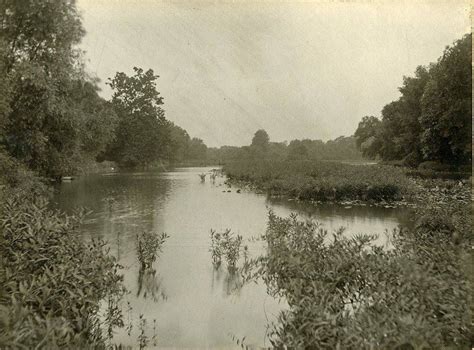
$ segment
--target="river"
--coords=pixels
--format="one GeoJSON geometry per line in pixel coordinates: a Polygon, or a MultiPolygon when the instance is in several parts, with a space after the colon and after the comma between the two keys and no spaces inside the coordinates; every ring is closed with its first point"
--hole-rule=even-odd
{"type": "Polygon", "coordinates": [[[224,177],[218,177],[215,183],[211,183],[208,175],[205,182],[200,182],[199,173],[208,173],[213,168],[179,168],[169,172],[145,172],[97,174],[79,177],[76,181],[61,183],[53,201],[58,208],[71,214],[75,208],[84,207],[93,211],[85,220],[80,232],[86,237],[99,237],[108,240],[112,254],[116,255],[123,266],[124,280],[127,287],[131,292],[126,298],[131,307],[131,311],[124,310],[124,320],[126,324],[131,321],[133,328],[129,337],[126,329],[119,330],[114,340],[125,345],[137,346],[138,320],[140,314],[147,320],[146,333],[150,339],[155,333],[157,346],[180,348],[232,348],[238,346],[233,338],[245,338],[245,345],[260,347],[270,345],[266,335],[266,327],[286,305],[284,301],[276,300],[267,295],[265,285],[251,283],[240,289],[233,288],[233,282],[224,270],[215,271],[212,266],[210,252],[210,228],[220,231],[230,228],[235,233],[242,235],[251,253],[255,255],[263,249],[262,242],[251,240],[265,232],[267,221],[268,209],[272,209],[277,215],[286,216],[293,212],[300,214],[302,218],[311,218],[320,222],[330,231],[343,226],[347,228],[346,234],[363,233],[380,233],[379,243],[384,245],[386,238],[383,231],[389,231],[406,222],[408,211],[400,208],[356,207],[345,207],[334,205],[319,206],[280,199],[268,199],[265,195],[228,188],[224,183],[224,177]],[[146,229],[169,234],[155,267],[157,274],[139,282],[139,267],[135,251],[136,234],[146,229]]]}

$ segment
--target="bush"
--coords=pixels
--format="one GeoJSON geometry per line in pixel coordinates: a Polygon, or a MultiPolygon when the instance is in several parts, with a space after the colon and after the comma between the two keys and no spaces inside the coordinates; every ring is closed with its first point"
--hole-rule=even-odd
{"type": "Polygon", "coordinates": [[[444,231],[453,229],[451,225],[419,226],[418,230],[442,230],[441,236],[435,233],[428,235],[398,230],[393,233],[393,246],[388,250],[375,244],[375,236],[361,235],[346,237],[340,229],[331,236],[315,222],[302,222],[294,215],[289,218],[280,218],[270,212],[267,232],[263,237],[268,245],[267,253],[259,258],[252,261],[254,273],[266,282],[270,294],[285,298],[289,305],[289,309],[280,313],[271,333],[271,342],[274,347],[333,349],[389,349],[468,348],[474,339],[469,309],[465,307],[470,301],[470,288],[467,276],[463,271],[460,246],[452,242],[444,231]]]}
{"type": "Polygon", "coordinates": [[[26,198],[24,193],[9,193],[4,201],[0,217],[0,251],[1,255],[0,282],[2,289],[0,296],[0,348],[55,348],[60,347],[77,348],[104,347],[114,328],[123,325],[120,311],[117,306],[125,290],[122,284],[122,277],[114,257],[108,255],[104,242],[96,240],[86,243],[76,231],[80,221],[80,216],[67,216],[49,209],[46,198],[32,195],[26,198]],[[100,307],[104,302],[109,306],[104,309],[100,307]]]}
{"type": "Polygon", "coordinates": [[[216,232],[215,230],[211,229],[210,233],[211,243],[210,251],[213,265],[215,269],[219,268],[222,262],[223,257],[226,259],[228,272],[234,274],[237,270],[237,263],[242,252],[244,253],[244,258],[246,258],[247,246],[242,247],[242,241],[243,237],[240,235],[236,235],[228,229],[221,233],[216,232]]]}
{"type": "Polygon", "coordinates": [[[161,252],[162,247],[164,243],[169,237],[166,233],[158,234],[154,232],[146,231],[136,235],[136,245],[137,255],[140,265],[140,269],[144,270],[152,268],[152,265],[156,260],[158,252],[161,252]]]}

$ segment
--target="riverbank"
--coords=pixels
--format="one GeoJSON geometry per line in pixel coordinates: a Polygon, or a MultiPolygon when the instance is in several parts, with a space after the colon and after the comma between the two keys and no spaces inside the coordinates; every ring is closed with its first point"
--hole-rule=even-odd
{"type": "Polygon", "coordinates": [[[429,192],[434,197],[429,200],[434,203],[439,199],[446,201],[458,200],[470,202],[471,182],[467,173],[440,173],[438,178],[431,172],[416,172],[403,168],[384,165],[356,165],[331,162],[287,161],[263,161],[232,162],[225,165],[222,171],[227,175],[229,184],[259,193],[265,193],[272,197],[281,197],[293,200],[318,204],[325,204],[332,203],[344,206],[367,205],[390,208],[402,206],[415,207],[426,204],[426,197],[429,192]]]}
{"type": "MultiPolygon", "coordinates": [[[[410,177],[390,167],[377,167],[378,171],[389,173],[388,180],[395,176],[408,184],[404,193],[405,202],[413,207],[415,218],[414,227],[394,230],[391,234],[391,249],[384,249],[376,244],[377,237],[363,232],[349,238],[341,230],[331,233],[316,223],[302,220],[295,216],[283,217],[270,213],[267,229],[261,238],[269,245],[266,253],[246,265],[243,270],[249,280],[264,279],[270,293],[276,297],[282,297],[289,302],[289,309],[281,313],[270,331],[272,346],[280,347],[335,349],[340,348],[420,349],[425,348],[470,348],[474,342],[474,294],[473,245],[471,180],[451,180],[410,177]]],[[[237,179],[271,195],[273,188],[265,186],[265,181],[281,181],[279,189],[290,189],[290,173],[303,182],[294,185],[294,192],[286,190],[285,195],[293,195],[302,202],[307,201],[301,191],[309,185],[322,187],[317,173],[287,163],[252,169],[244,166],[227,168],[233,181],[237,179]]],[[[336,191],[342,191],[346,177],[339,172],[332,172],[330,180],[336,191]]],[[[360,173],[354,177],[355,169],[336,167],[351,173],[357,186],[368,182],[364,178],[369,170],[359,167],[360,173]]],[[[375,201],[356,199],[351,202],[366,205],[375,201]]],[[[375,178],[379,186],[385,185],[381,176],[375,178]]],[[[336,197],[329,202],[345,203],[336,197]]],[[[378,198],[378,205],[387,200],[378,198]]],[[[329,203],[326,198],[320,203],[329,203]]],[[[327,170],[330,165],[322,165],[327,170]]]]}

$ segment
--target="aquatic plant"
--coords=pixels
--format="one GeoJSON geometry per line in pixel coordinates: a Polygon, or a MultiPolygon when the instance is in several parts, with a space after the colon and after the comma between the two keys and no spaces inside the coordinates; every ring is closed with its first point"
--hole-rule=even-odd
{"type": "Polygon", "coordinates": [[[222,262],[223,258],[227,261],[227,268],[230,273],[234,273],[237,272],[237,263],[241,254],[241,250],[244,249],[245,252],[248,252],[248,246],[242,247],[242,239],[243,239],[241,235],[236,235],[228,229],[221,233],[216,232],[215,230],[211,229],[211,247],[210,249],[212,261],[214,268],[219,268],[222,262]]]}
{"type": "Polygon", "coordinates": [[[138,260],[140,264],[140,269],[149,269],[156,260],[158,253],[162,251],[162,247],[164,243],[169,237],[165,232],[160,234],[153,232],[149,231],[145,231],[136,235],[136,248],[138,260]]]}
{"type": "Polygon", "coordinates": [[[147,321],[143,314],[139,314],[139,321],[138,330],[139,328],[138,342],[139,348],[140,350],[146,348],[149,342],[149,339],[147,335],[146,336],[147,321]]]}
{"type": "Polygon", "coordinates": [[[76,232],[81,222],[81,213],[71,216],[50,209],[46,198],[33,195],[26,197],[25,193],[10,193],[4,196],[0,216],[0,284],[3,288],[0,297],[0,348],[100,348],[105,346],[115,328],[123,326],[122,316],[119,306],[120,301],[125,292],[120,271],[121,267],[113,256],[109,255],[105,242],[98,240],[86,241],[76,232]]]}
{"type": "Polygon", "coordinates": [[[290,160],[285,161],[273,160],[265,160],[230,162],[224,166],[224,170],[230,182],[242,182],[271,195],[284,195],[302,200],[315,201],[342,201],[353,200],[378,202],[399,200],[411,193],[412,189],[411,183],[402,169],[387,166],[367,165],[353,165],[334,162],[322,161],[290,160]]]}
{"type": "Polygon", "coordinates": [[[204,182],[206,177],[206,174],[204,173],[203,173],[199,174],[199,175],[201,182],[204,182]]]}
{"type": "Polygon", "coordinates": [[[465,307],[470,301],[469,273],[465,271],[463,257],[468,250],[461,244],[455,242],[447,232],[463,226],[445,224],[432,226],[423,224],[413,231],[395,230],[392,237],[393,247],[388,250],[375,244],[376,236],[368,235],[345,236],[341,229],[331,235],[317,223],[310,221],[300,221],[296,215],[282,219],[270,211],[267,230],[263,237],[269,246],[265,254],[252,260],[254,278],[261,278],[267,285],[269,293],[276,297],[284,297],[290,308],[281,313],[271,332],[271,344],[276,347],[335,349],[340,348],[356,349],[373,348],[383,349],[450,348],[467,348],[474,335],[469,310],[465,307]]]}
{"type": "Polygon", "coordinates": [[[219,268],[222,262],[223,249],[221,241],[221,234],[212,229],[211,229],[210,233],[211,241],[211,246],[210,248],[212,263],[215,269],[219,268]]]}

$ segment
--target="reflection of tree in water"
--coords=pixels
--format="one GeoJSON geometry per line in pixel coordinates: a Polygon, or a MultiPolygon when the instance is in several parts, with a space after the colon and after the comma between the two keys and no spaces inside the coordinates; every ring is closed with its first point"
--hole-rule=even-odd
{"type": "Polygon", "coordinates": [[[138,276],[138,283],[137,298],[143,296],[146,300],[146,298],[151,297],[154,302],[158,302],[160,300],[166,300],[167,296],[163,289],[162,278],[157,273],[155,269],[140,269],[138,276]]]}

